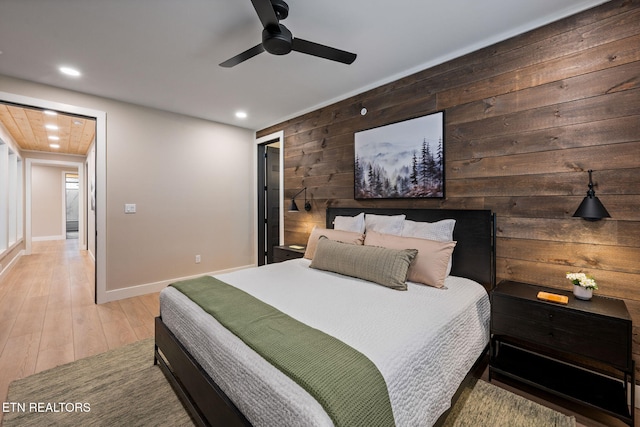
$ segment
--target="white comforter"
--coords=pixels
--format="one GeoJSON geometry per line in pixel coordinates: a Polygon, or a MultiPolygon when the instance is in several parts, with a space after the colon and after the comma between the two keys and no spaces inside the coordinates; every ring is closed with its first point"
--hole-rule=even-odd
{"type": "MultiPolygon", "coordinates": [[[[299,320],[339,339],[366,355],[375,363],[386,381],[397,426],[431,426],[449,406],[453,394],[489,341],[489,300],[484,287],[467,279],[449,276],[443,290],[409,283],[408,291],[396,291],[365,281],[309,268],[309,260],[298,259],[216,276],[221,280],[245,291],[299,320]]],[[[333,425],[323,408],[303,389],[263,359],[186,297],[170,286],[161,293],[161,313],[163,320],[201,365],[255,426],[328,426],[333,425]]]]}

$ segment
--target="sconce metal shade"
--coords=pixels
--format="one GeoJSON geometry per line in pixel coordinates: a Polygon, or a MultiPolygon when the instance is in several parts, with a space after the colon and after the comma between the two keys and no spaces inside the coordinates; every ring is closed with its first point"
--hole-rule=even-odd
{"type": "Polygon", "coordinates": [[[574,214],[573,217],[580,217],[589,221],[596,221],[606,217],[610,217],[610,215],[599,199],[595,196],[595,192],[593,189],[592,174],[593,170],[589,170],[589,181],[587,194],[574,214]]]}
{"type": "Polygon", "coordinates": [[[299,212],[299,210],[296,203],[295,202],[295,198],[299,195],[304,191],[305,195],[304,196],[304,202],[305,200],[304,207],[305,211],[309,211],[311,210],[311,206],[310,202],[307,201],[306,196],[306,187],[304,187],[304,188],[294,195],[291,200],[290,206],[288,210],[290,212],[299,212]]]}

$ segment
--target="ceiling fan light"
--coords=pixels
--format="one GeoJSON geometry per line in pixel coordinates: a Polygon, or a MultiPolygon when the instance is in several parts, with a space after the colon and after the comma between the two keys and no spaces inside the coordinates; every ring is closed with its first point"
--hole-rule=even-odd
{"type": "Polygon", "coordinates": [[[280,24],[278,31],[273,31],[269,28],[265,28],[263,31],[262,36],[263,45],[266,51],[275,55],[285,55],[292,51],[292,34],[284,25],[280,24]]]}

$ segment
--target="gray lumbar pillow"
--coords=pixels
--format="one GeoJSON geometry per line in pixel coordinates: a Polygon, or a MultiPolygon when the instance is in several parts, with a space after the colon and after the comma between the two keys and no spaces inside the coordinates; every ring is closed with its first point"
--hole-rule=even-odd
{"type": "Polygon", "coordinates": [[[331,240],[321,236],[318,242],[314,256],[310,267],[342,274],[374,282],[393,289],[402,290],[407,290],[406,280],[409,266],[418,253],[417,249],[410,249],[398,250],[374,246],[362,246],[343,243],[331,240]]]}

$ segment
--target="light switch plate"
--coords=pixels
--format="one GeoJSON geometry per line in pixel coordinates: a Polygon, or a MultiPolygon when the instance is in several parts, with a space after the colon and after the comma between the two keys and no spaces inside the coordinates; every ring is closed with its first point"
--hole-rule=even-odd
{"type": "Polygon", "coordinates": [[[125,204],[124,212],[127,214],[132,214],[136,213],[136,204],[125,204]]]}

